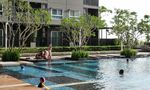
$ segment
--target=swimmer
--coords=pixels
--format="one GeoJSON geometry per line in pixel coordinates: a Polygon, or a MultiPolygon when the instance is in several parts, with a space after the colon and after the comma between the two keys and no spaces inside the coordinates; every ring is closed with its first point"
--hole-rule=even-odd
{"type": "Polygon", "coordinates": [[[24,69],[23,65],[20,66],[22,72],[24,69]]]}
{"type": "Polygon", "coordinates": [[[39,88],[43,88],[43,90],[48,90],[50,89],[46,86],[45,86],[44,82],[45,84],[45,78],[43,77],[40,78],[40,83],[38,85],[39,88]]]}
{"type": "Polygon", "coordinates": [[[120,69],[119,72],[120,75],[123,75],[124,74],[124,70],[122,69],[120,69]]]}
{"type": "Polygon", "coordinates": [[[126,60],[128,64],[129,60],[129,59],[127,58],[126,60]]]}

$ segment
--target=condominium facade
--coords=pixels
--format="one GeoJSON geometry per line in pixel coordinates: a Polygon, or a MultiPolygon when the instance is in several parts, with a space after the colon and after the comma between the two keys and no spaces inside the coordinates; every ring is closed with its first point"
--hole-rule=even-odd
{"type": "MultiPolygon", "coordinates": [[[[44,27],[40,30],[37,33],[36,39],[33,41],[34,40],[29,41],[32,42],[36,43],[36,46],[47,46],[50,42],[53,46],[68,45],[69,45],[69,42],[67,42],[62,38],[65,38],[65,35],[64,37],[60,27],[61,25],[61,21],[63,18],[70,17],[78,17],[84,14],[88,14],[96,16],[98,16],[99,0],[25,0],[27,1],[31,4],[32,8],[38,8],[47,9],[51,15],[52,20],[51,23],[50,27],[46,28],[44,27]]],[[[91,45],[97,45],[98,39],[98,31],[95,31],[96,36],[95,37],[91,37],[88,44],[91,45]]],[[[0,46],[5,46],[4,43],[5,30],[0,29],[0,46]]],[[[3,8],[1,4],[0,9],[0,22],[2,23],[6,23],[6,22],[3,15],[3,8]]],[[[29,44],[28,46],[30,46],[29,44]]]]}

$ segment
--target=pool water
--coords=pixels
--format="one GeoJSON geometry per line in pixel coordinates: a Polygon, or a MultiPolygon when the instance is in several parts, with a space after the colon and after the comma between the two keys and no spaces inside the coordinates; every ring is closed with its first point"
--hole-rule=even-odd
{"type": "Polygon", "coordinates": [[[24,70],[21,70],[20,66],[7,67],[3,67],[0,71],[0,74],[5,73],[9,75],[13,76],[26,82],[34,85],[38,85],[40,76],[41,77],[45,77],[46,79],[46,85],[51,87],[57,85],[59,86],[52,88],[52,90],[150,90],[150,57],[146,57],[148,58],[138,58],[134,60],[129,60],[129,62],[126,61],[126,59],[111,59],[95,60],[75,61],[64,61],[66,60],[55,61],[49,66],[48,67],[47,62],[42,62],[34,63],[36,64],[31,66],[27,65],[24,65],[24,70]],[[121,69],[125,70],[124,71],[124,75],[120,76],[118,72],[121,69]],[[78,83],[71,85],[66,85],[70,83],[78,83]],[[79,84],[82,82],[87,82],[83,84],[79,84]],[[62,87],[61,84],[65,84],[62,87]]]}

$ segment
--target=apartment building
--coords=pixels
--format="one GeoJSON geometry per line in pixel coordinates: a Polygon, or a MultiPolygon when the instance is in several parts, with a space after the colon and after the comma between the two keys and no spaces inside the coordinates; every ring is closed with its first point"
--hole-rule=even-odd
{"type": "MultiPolygon", "coordinates": [[[[69,45],[69,42],[67,42],[62,38],[65,38],[65,35],[64,37],[60,27],[61,25],[61,19],[67,17],[79,17],[79,16],[84,14],[88,14],[96,16],[98,16],[98,12],[99,0],[25,0],[28,1],[30,3],[33,8],[38,8],[47,9],[51,15],[52,21],[50,27],[44,27],[40,30],[37,33],[36,39],[29,42],[36,43],[36,46],[46,46],[50,43],[52,43],[53,46],[68,45],[69,45]]],[[[91,45],[97,45],[98,43],[98,31],[94,31],[96,32],[96,36],[95,37],[91,37],[88,44],[91,45]]],[[[5,46],[4,39],[5,37],[4,30],[0,29],[0,46],[5,46]]],[[[2,23],[6,23],[6,22],[3,15],[3,8],[1,4],[0,6],[0,22],[2,23]]],[[[29,43],[28,46],[30,46],[29,43]]]]}

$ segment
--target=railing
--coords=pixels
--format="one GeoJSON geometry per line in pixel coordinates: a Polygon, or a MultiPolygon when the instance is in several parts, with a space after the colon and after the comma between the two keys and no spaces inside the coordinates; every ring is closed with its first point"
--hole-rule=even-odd
{"type": "Polygon", "coordinates": [[[98,6],[99,1],[97,0],[85,0],[83,1],[84,5],[85,5],[98,6]]]}

